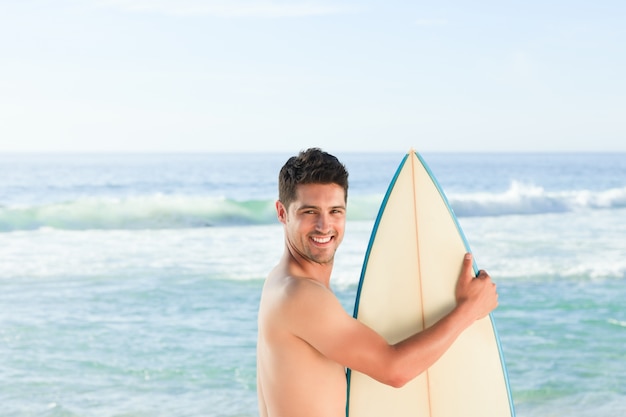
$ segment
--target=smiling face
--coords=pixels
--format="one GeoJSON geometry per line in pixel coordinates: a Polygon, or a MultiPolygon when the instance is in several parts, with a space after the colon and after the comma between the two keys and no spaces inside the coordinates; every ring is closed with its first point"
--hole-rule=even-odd
{"type": "Polygon", "coordinates": [[[346,211],[345,192],[342,186],[335,184],[303,184],[297,186],[296,199],[290,203],[287,208],[279,201],[276,205],[279,220],[284,224],[286,241],[293,255],[297,255],[305,260],[319,264],[332,264],[336,250],[343,239],[346,211]]]}

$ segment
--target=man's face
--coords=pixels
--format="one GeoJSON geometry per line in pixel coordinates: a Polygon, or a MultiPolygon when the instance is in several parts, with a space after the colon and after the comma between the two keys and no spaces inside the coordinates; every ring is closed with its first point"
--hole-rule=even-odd
{"type": "Polygon", "coordinates": [[[285,225],[286,238],[291,248],[304,258],[319,264],[332,263],[336,251],[343,238],[345,226],[346,206],[344,189],[336,184],[306,184],[297,186],[296,200],[292,202],[286,211],[283,203],[277,202],[278,219],[285,225]]]}

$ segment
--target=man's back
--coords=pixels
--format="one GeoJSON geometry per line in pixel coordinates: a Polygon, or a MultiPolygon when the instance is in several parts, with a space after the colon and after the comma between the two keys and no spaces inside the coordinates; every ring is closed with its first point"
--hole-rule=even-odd
{"type": "Polygon", "coordinates": [[[314,281],[304,278],[295,278],[288,276],[284,268],[279,267],[270,273],[263,290],[258,318],[259,332],[257,351],[257,364],[260,417],[341,417],[345,416],[346,390],[346,380],[344,367],[327,358],[309,344],[289,330],[295,321],[309,320],[314,321],[317,317],[294,317],[299,311],[295,306],[301,297],[314,298],[321,295],[325,298],[332,295],[329,289],[314,281]]]}

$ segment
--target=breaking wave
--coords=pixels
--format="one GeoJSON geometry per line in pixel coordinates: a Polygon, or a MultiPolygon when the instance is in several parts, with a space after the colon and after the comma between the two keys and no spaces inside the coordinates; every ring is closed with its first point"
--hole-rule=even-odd
{"type": "MultiPolygon", "coordinates": [[[[88,197],[65,202],[26,206],[0,207],[0,232],[48,228],[65,230],[116,229],[168,229],[273,224],[277,222],[274,207],[274,200],[238,200],[223,198],[163,194],[122,198],[88,197]]],[[[547,191],[540,187],[513,181],[508,190],[498,193],[471,193],[467,194],[453,193],[447,196],[457,216],[462,217],[518,215],[531,215],[551,213],[560,213],[578,210],[615,209],[626,208],[626,187],[599,191],[584,190],[576,191],[547,191]]],[[[376,195],[364,196],[350,196],[348,215],[348,220],[374,220],[383,196],[376,195]]]]}
{"type": "Polygon", "coordinates": [[[488,193],[460,194],[449,196],[449,201],[457,216],[462,217],[515,215],[528,215],[552,213],[561,213],[589,209],[613,209],[626,208],[626,187],[599,191],[584,190],[570,191],[547,191],[541,187],[513,181],[508,190],[502,193],[488,193]]]}

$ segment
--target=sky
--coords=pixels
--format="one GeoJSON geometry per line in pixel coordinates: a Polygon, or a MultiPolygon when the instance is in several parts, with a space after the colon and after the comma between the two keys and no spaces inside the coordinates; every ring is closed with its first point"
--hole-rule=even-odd
{"type": "Polygon", "coordinates": [[[511,1],[201,0],[0,0],[0,152],[292,152],[316,145],[330,151],[431,151],[626,152],[626,1],[541,0],[511,1]]]}

